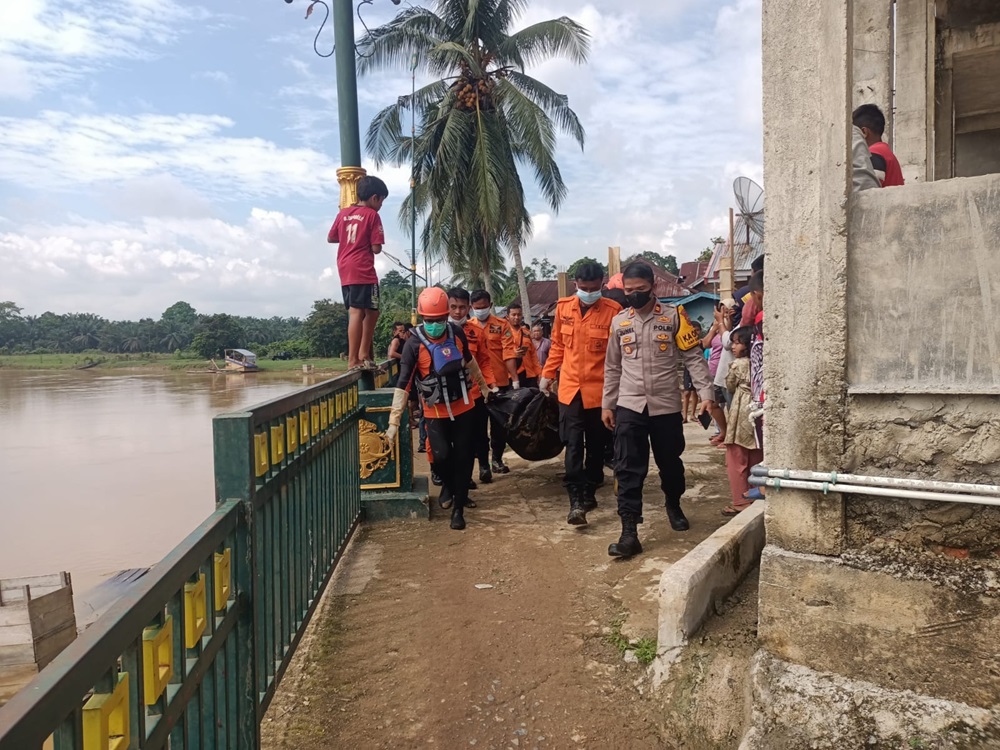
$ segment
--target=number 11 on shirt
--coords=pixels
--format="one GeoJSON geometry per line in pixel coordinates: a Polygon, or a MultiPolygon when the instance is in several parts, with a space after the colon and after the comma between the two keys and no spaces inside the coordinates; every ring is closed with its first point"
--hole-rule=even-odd
{"type": "Polygon", "coordinates": [[[345,227],[347,238],[347,244],[354,245],[357,240],[358,226],[357,222],[346,223],[345,227]]]}

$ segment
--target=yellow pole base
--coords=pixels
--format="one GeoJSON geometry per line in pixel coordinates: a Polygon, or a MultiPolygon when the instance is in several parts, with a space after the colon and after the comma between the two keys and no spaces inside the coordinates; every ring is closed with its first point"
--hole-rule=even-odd
{"type": "Polygon", "coordinates": [[[354,205],[358,202],[357,185],[360,179],[366,175],[366,170],[360,167],[342,167],[337,170],[337,177],[340,188],[340,203],[339,208],[342,209],[354,205]]]}

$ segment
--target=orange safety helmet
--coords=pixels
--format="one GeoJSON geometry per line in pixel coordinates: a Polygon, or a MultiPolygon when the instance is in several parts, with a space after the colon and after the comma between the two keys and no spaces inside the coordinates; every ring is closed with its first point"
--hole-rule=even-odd
{"type": "Polygon", "coordinates": [[[449,304],[447,295],[445,291],[438,287],[428,287],[421,292],[417,301],[417,312],[421,317],[428,318],[436,318],[447,317],[449,313],[449,304]]]}

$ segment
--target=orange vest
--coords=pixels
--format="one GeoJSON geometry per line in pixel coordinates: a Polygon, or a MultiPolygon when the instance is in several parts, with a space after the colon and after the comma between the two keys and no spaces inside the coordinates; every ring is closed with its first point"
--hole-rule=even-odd
{"type": "Polygon", "coordinates": [[[505,363],[507,359],[516,359],[512,333],[507,322],[491,314],[487,321],[481,322],[473,317],[470,322],[475,326],[478,339],[485,342],[495,380],[497,386],[504,387],[511,381],[505,363]]]}
{"type": "Polygon", "coordinates": [[[522,362],[518,371],[519,377],[536,378],[540,376],[541,372],[541,368],[537,356],[537,352],[530,337],[530,333],[526,333],[523,327],[516,330],[512,327],[514,348],[525,347],[527,351],[522,358],[522,362]]]}
{"type": "Polygon", "coordinates": [[[578,393],[582,394],[583,408],[588,409],[601,407],[604,379],[605,359],[612,319],[621,311],[620,305],[610,299],[603,297],[587,310],[585,315],[581,313],[581,303],[577,296],[559,299],[552,326],[551,346],[542,376],[553,380],[558,373],[559,381],[558,398],[561,404],[570,405],[578,393]]]}

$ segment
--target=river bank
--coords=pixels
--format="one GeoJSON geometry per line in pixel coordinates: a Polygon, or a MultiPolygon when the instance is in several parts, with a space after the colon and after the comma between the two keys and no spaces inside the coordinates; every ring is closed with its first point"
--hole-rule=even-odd
{"type": "MultiPolygon", "coordinates": [[[[197,357],[172,354],[141,353],[137,354],[117,354],[92,351],[75,354],[61,353],[0,355],[0,368],[23,370],[69,370],[82,369],[97,362],[87,369],[123,371],[161,372],[195,370],[204,370],[208,372],[211,365],[210,361],[197,357]]],[[[269,372],[301,372],[303,364],[312,365],[317,372],[338,372],[347,370],[347,362],[338,358],[310,358],[285,360],[264,360],[260,362],[261,370],[269,372]]]]}

